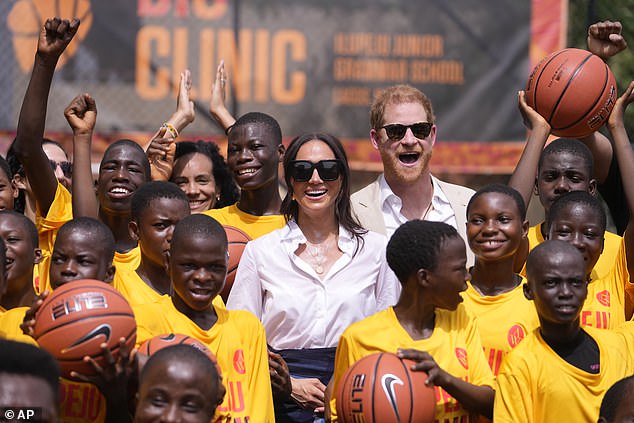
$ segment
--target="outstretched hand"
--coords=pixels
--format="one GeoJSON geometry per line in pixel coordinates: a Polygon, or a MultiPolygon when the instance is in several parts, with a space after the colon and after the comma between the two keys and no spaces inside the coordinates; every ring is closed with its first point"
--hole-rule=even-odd
{"type": "Polygon", "coordinates": [[[621,33],[622,29],[622,26],[620,22],[604,21],[591,25],[588,29],[587,46],[589,51],[605,60],[606,60],[624,50],[627,48],[627,43],[621,33]]]}
{"type": "Polygon", "coordinates": [[[212,89],[211,98],[209,106],[209,110],[212,115],[217,115],[222,110],[227,108],[225,103],[227,96],[228,83],[227,82],[227,75],[224,66],[224,60],[221,60],[217,68],[217,70],[214,83],[212,85],[212,89]]]}
{"type": "Polygon", "coordinates": [[[40,32],[38,41],[37,54],[39,57],[56,62],[75,35],[81,22],[76,18],[71,21],[65,19],[63,20],[57,17],[47,19],[40,32]]]}
{"type": "Polygon", "coordinates": [[[625,92],[617,99],[608,120],[608,127],[613,128],[624,125],[624,114],[626,109],[628,105],[634,101],[634,80],[629,85],[625,92]]]}
{"type": "Polygon", "coordinates": [[[75,135],[92,133],[96,123],[97,109],[95,100],[89,94],[85,93],[79,95],[74,98],[64,111],[64,115],[75,135]]]}
{"type": "Polygon", "coordinates": [[[190,70],[186,69],[180,75],[179,89],[177,97],[177,109],[176,113],[179,114],[185,125],[186,126],[195,120],[195,109],[193,101],[190,99],[190,95],[192,84],[192,79],[190,70]]]}
{"type": "Polygon", "coordinates": [[[151,175],[151,179],[154,181],[167,181],[170,179],[173,167],[176,147],[176,144],[173,138],[166,137],[167,128],[162,127],[156,136],[152,140],[146,152],[146,154],[150,163],[151,175]]]}
{"type": "Polygon", "coordinates": [[[533,130],[540,128],[550,132],[551,128],[550,124],[534,109],[527,104],[526,99],[526,92],[522,90],[518,92],[518,107],[522,116],[524,124],[528,129],[533,130]]]}
{"type": "Polygon", "coordinates": [[[411,370],[416,371],[424,371],[428,376],[425,384],[429,386],[440,386],[442,387],[446,385],[450,382],[451,377],[447,372],[440,368],[431,355],[427,352],[411,349],[399,349],[397,352],[397,356],[402,359],[407,359],[415,361],[415,365],[412,365],[411,370]]]}

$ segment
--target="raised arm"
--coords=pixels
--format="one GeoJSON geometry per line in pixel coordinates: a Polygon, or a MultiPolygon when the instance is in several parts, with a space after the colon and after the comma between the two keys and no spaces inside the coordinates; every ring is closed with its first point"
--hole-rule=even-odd
{"type": "Polygon", "coordinates": [[[227,87],[228,89],[227,76],[224,67],[224,60],[222,60],[218,66],[214,83],[212,87],[212,93],[209,108],[209,110],[212,116],[225,131],[226,134],[236,120],[231,114],[226,107],[227,87]]]}
{"type": "Polygon", "coordinates": [[[73,190],[72,205],[74,217],[84,216],[98,218],[98,203],[95,195],[91,163],[91,144],[93,131],[96,123],[97,109],[95,100],[88,94],[84,93],[74,98],[63,112],[73,132],[73,175],[72,186],[73,190]]]}
{"type": "Polygon", "coordinates": [[[167,135],[160,138],[169,138],[174,139],[190,124],[195,120],[195,109],[193,101],[189,98],[192,84],[191,73],[187,68],[180,74],[179,87],[177,95],[177,104],[176,110],[168,120],[164,122],[157,132],[153,136],[151,140],[144,146],[144,150],[148,150],[152,142],[159,137],[161,131],[165,134],[167,130],[167,135]]]}
{"type": "Polygon", "coordinates": [[[520,159],[509,181],[508,185],[518,191],[522,196],[527,208],[530,202],[535,184],[539,159],[546,142],[550,133],[550,126],[547,121],[526,103],[524,90],[518,93],[518,106],[524,120],[524,123],[530,131],[528,136],[520,159]]]}
{"type": "Polygon", "coordinates": [[[624,115],[626,107],[634,100],[634,82],[631,82],[623,95],[617,99],[616,103],[608,120],[608,128],[612,136],[615,152],[621,173],[621,177],[626,201],[629,211],[629,219],[628,226],[624,234],[624,238],[629,276],[634,275],[634,169],[634,154],[624,124],[624,115]]]}
{"type": "Polygon", "coordinates": [[[605,61],[627,48],[627,43],[622,34],[622,26],[620,22],[604,21],[588,26],[587,47],[590,52],[600,57],[605,61]]]}
{"type": "Polygon", "coordinates": [[[23,165],[26,176],[33,190],[36,200],[38,209],[41,215],[46,215],[51,204],[54,200],[58,182],[41,145],[44,132],[47,105],[50,88],[57,61],[76,33],[80,23],[78,19],[74,19],[70,22],[56,17],[47,19],[40,31],[33,70],[20,112],[14,148],[17,156],[23,165]]]}

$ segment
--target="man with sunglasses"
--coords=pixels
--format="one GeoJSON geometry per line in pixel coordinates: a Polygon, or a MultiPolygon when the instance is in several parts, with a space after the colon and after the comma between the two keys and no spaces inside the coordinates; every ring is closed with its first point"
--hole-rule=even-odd
{"type": "MultiPolygon", "coordinates": [[[[435,118],[430,100],[420,90],[408,85],[398,85],[387,88],[378,95],[371,106],[370,113],[371,126],[370,137],[373,145],[380,153],[385,171],[374,182],[352,195],[351,199],[353,211],[363,226],[373,231],[391,236],[400,225],[410,220],[417,219],[444,222],[456,228],[463,239],[466,239],[466,206],[474,191],[468,188],[444,182],[434,177],[430,172],[429,165],[436,136],[435,118]]],[[[473,263],[473,255],[468,248],[468,263],[473,263]]]]}

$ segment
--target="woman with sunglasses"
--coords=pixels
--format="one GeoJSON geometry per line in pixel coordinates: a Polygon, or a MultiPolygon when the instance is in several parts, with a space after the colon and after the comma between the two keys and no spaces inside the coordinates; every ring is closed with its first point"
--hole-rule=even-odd
{"type": "MultiPolygon", "coordinates": [[[[288,192],[282,203],[282,212],[287,218],[286,226],[247,244],[239,265],[235,282],[227,303],[228,309],[245,309],[259,317],[265,327],[269,346],[284,358],[290,371],[292,388],[288,399],[275,401],[277,421],[310,422],[323,412],[324,390],[333,372],[335,348],[342,331],[350,324],[395,303],[401,290],[385,259],[386,237],[366,230],[352,217],[350,206],[350,177],[346,154],[340,141],[331,135],[320,133],[308,133],[295,138],[288,147],[283,162],[288,192]]],[[[273,385],[283,385],[284,363],[273,360],[270,373],[273,385]]]]}

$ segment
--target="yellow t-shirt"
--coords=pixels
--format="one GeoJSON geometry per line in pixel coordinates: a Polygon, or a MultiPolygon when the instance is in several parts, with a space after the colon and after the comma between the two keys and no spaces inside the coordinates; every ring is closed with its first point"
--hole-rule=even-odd
{"type": "Polygon", "coordinates": [[[468,289],[462,293],[465,309],[477,318],[477,326],[484,352],[490,367],[494,374],[498,373],[503,357],[511,350],[528,334],[540,325],[533,302],[525,298],[523,291],[524,280],[517,287],[510,291],[496,296],[482,296],[468,282],[468,289]]]}
{"type": "MultiPolygon", "coordinates": [[[[452,375],[475,385],[483,385],[494,387],[494,377],[486,361],[475,323],[475,318],[468,313],[461,304],[456,311],[436,309],[435,327],[431,337],[421,340],[413,340],[399,322],[392,307],[377,313],[348,327],[341,336],[336,353],[334,376],[334,392],[337,392],[339,382],[346,370],[359,359],[377,352],[396,352],[398,348],[411,348],[429,352],[440,367],[452,375]]],[[[440,387],[435,387],[437,405],[436,403],[435,422],[458,422],[477,421],[478,416],[466,410],[452,397],[440,387]]],[[[330,404],[333,421],[336,421],[336,395],[332,396],[330,404]]]]}
{"type": "Polygon", "coordinates": [[[113,263],[116,269],[116,272],[130,270],[135,270],[139,266],[141,259],[141,251],[138,245],[126,253],[115,252],[113,263]]]}
{"type": "Polygon", "coordinates": [[[599,409],[604,393],[612,384],[634,372],[634,357],[631,353],[634,343],[618,333],[590,328],[583,328],[597,342],[600,352],[600,373],[591,374],[581,370],[565,361],[547,345],[537,329],[523,340],[518,346],[506,356],[497,378],[497,386],[494,409],[494,421],[498,423],[513,422],[537,423],[560,422],[594,422],[598,420],[599,409]]]}
{"type": "Polygon", "coordinates": [[[267,345],[263,327],[255,316],[245,311],[229,311],[223,308],[214,307],[219,319],[208,331],[202,329],[174,307],[171,297],[165,296],[156,302],[139,306],[134,309],[137,322],[137,345],[157,335],[168,333],[179,333],[191,336],[204,343],[216,357],[223,374],[223,380],[227,393],[222,404],[216,412],[220,415],[230,415],[231,423],[248,422],[254,423],[275,421],[273,407],[271,385],[269,374],[267,345]]]}
{"type": "MultiPolygon", "coordinates": [[[[625,251],[621,249],[622,237],[608,231],[604,231],[604,248],[593,270],[597,272],[597,277],[602,278],[606,276],[611,270],[617,260],[620,259],[619,255],[624,255],[625,251]]],[[[545,224],[543,223],[530,227],[528,233],[529,249],[531,250],[544,241],[541,231],[541,226],[545,224]]],[[[522,276],[525,276],[525,266],[522,270],[522,276]]]]}
{"type": "MultiPolygon", "coordinates": [[[[588,288],[588,295],[583,307],[580,317],[581,325],[585,327],[593,327],[601,329],[614,329],[626,322],[626,316],[631,310],[626,312],[626,307],[631,307],[627,296],[634,288],[634,284],[630,284],[630,277],[627,267],[627,261],[624,242],[622,237],[607,231],[604,234],[604,249],[591,273],[588,288]]],[[[540,229],[540,224],[530,228],[528,236],[531,250],[535,246],[544,241],[540,229]]],[[[521,271],[525,276],[525,268],[521,271]]]]}
{"type": "Polygon", "coordinates": [[[223,225],[229,225],[240,229],[246,233],[252,240],[285,226],[286,221],[283,215],[277,215],[255,216],[241,211],[235,204],[219,209],[214,209],[208,210],[202,213],[213,218],[223,225]]]}
{"type": "Polygon", "coordinates": [[[35,221],[39,236],[39,247],[42,252],[42,260],[39,264],[35,266],[34,275],[34,289],[38,294],[46,290],[51,290],[49,278],[49,269],[51,256],[58,230],[64,224],[73,219],[72,204],[72,197],[70,193],[62,184],[58,182],[57,188],[54,199],[50,206],[46,216],[41,216],[40,211],[36,210],[36,219],[35,221]]]}
{"type": "Polygon", "coordinates": [[[0,338],[31,344],[37,346],[36,341],[31,337],[23,333],[20,327],[24,319],[25,314],[29,309],[29,307],[17,307],[6,311],[0,315],[0,338]]]}

